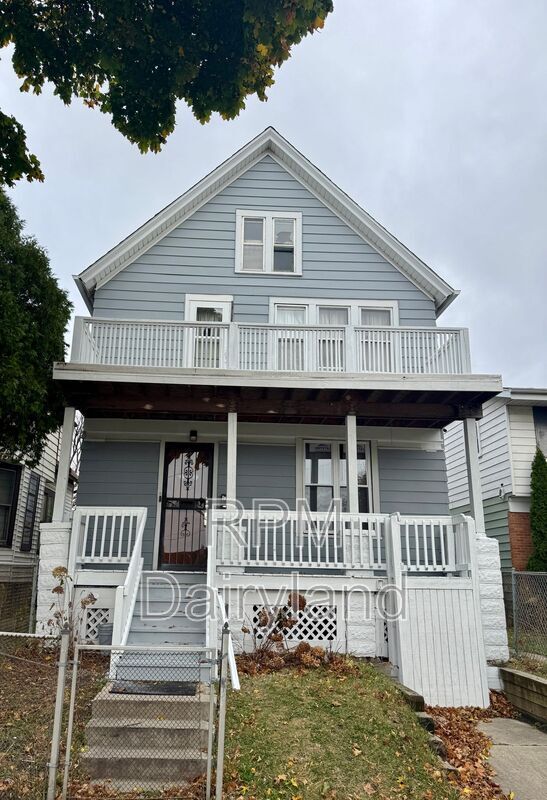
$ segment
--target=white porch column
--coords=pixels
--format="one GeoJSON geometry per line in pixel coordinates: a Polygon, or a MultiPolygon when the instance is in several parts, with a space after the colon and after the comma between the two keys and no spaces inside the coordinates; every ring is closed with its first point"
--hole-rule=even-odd
{"type": "Polygon", "coordinates": [[[348,498],[348,511],[351,513],[358,513],[359,509],[358,486],[357,446],[357,437],[356,414],[348,414],[346,417],[346,456],[347,476],[348,498]]]}
{"type": "Polygon", "coordinates": [[[476,532],[478,536],[484,536],[486,535],[481,483],[479,459],[476,429],[476,420],[472,418],[463,419],[465,448],[467,467],[471,514],[475,521],[476,532]]]}
{"type": "Polygon", "coordinates": [[[65,508],[66,496],[70,471],[70,462],[72,451],[72,446],[75,417],[75,407],[66,407],[64,413],[64,419],[62,429],[60,454],[57,472],[52,522],[62,522],[65,518],[65,508]]]}
{"type": "Polygon", "coordinates": [[[227,434],[227,468],[226,491],[227,502],[235,501],[237,496],[236,492],[237,488],[236,480],[237,466],[237,411],[228,411],[227,434]]]}

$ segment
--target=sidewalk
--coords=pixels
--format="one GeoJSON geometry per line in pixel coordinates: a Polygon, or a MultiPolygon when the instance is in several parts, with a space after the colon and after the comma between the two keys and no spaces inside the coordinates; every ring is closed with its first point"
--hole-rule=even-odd
{"type": "Polygon", "coordinates": [[[479,729],[493,741],[490,753],[489,760],[496,773],[495,779],[506,794],[513,792],[516,800],[544,800],[547,793],[547,734],[532,725],[519,720],[504,718],[495,718],[490,721],[479,724],[479,729]]]}

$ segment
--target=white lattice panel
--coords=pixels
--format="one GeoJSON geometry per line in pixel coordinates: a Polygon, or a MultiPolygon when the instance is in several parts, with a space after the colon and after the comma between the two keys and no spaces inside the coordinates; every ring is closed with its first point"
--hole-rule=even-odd
{"type": "Polygon", "coordinates": [[[111,609],[109,608],[88,607],[86,610],[86,615],[84,625],[84,641],[92,643],[96,643],[98,639],[98,625],[111,622],[111,609]]]}
{"type": "Polygon", "coordinates": [[[303,610],[295,611],[288,605],[274,611],[266,607],[257,605],[253,605],[253,629],[257,631],[257,639],[263,639],[271,632],[275,616],[280,612],[285,617],[296,620],[295,624],[283,630],[286,641],[322,641],[333,642],[337,637],[337,616],[335,607],[315,605],[310,604],[303,610]],[[272,625],[268,627],[260,626],[260,616],[265,611],[272,619],[272,625]]]}

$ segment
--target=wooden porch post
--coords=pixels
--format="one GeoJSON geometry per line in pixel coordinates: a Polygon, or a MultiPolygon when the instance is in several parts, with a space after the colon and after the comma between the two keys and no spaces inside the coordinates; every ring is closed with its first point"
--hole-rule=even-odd
{"type": "Polygon", "coordinates": [[[227,469],[226,492],[227,502],[235,501],[237,496],[236,492],[237,488],[236,482],[237,464],[237,411],[228,411],[227,438],[227,469]]]}
{"type": "Polygon", "coordinates": [[[348,414],[346,417],[346,455],[347,475],[348,497],[348,511],[351,513],[359,513],[358,485],[357,450],[357,439],[356,414],[348,414]]]}
{"type": "Polygon", "coordinates": [[[463,419],[465,448],[468,478],[471,513],[475,521],[476,532],[478,536],[484,536],[486,535],[481,483],[479,458],[476,429],[476,419],[472,417],[463,419]]]}
{"type": "Polygon", "coordinates": [[[61,436],[61,445],[56,480],[54,504],[52,518],[52,522],[62,522],[65,518],[65,508],[66,496],[70,471],[70,461],[72,453],[72,446],[75,417],[75,407],[66,407],[64,413],[64,418],[61,436]]]}

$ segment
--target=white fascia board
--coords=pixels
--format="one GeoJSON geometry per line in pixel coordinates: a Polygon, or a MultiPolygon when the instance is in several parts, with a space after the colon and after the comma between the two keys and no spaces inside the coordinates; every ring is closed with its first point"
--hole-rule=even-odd
{"type": "Polygon", "coordinates": [[[506,398],[509,405],[547,406],[547,389],[521,388],[504,388],[502,396],[506,398]]]}
{"type": "Polygon", "coordinates": [[[343,388],[392,390],[451,391],[492,392],[497,395],[501,388],[501,377],[497,375],[421,375],[344,373],[333,375],[322,372],[305,374],[297,373],[246,371],[233,370],[229,371],[203,369],[130,367],[55,362],[52,376],[57,380],[102,381],[133,383],[179,384],[262,387],[280,386],[300,388],[343,388]]]}
{"type": "Polygon", "coordinates": [[[203,179],[77,276],[89,303],[93,289],[103,285],[132,261],[145,252],[162,237],[179,225],[210,199],[266,155],[273,157],[364,239],[373,246],[435,302],[437,313],[441,313],[459,293],[391,234],[298,151],[273,128],[268,128],[238,151],[203,179]]]}

